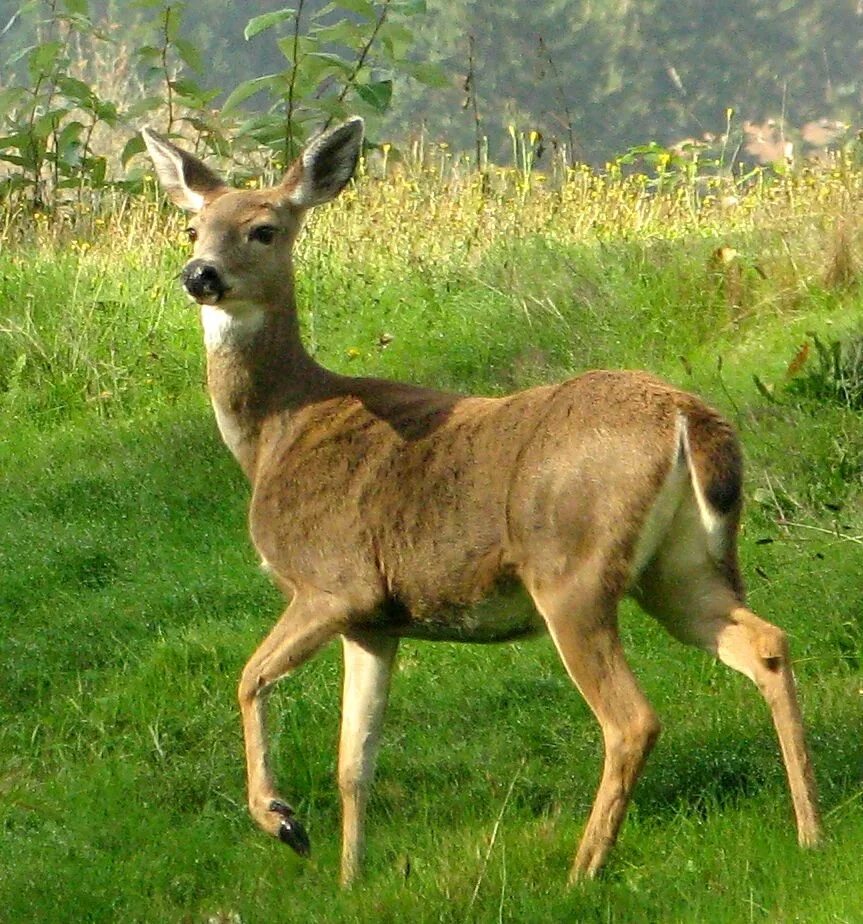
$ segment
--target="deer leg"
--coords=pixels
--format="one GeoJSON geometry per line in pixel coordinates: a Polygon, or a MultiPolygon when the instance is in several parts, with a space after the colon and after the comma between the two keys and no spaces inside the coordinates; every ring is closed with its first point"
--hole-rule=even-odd
{"type": "Polygon", "coordinates": [[[602,594],[582,593],[569,593],[562,599],[540,599],[537,603],[568,673],[584,697],[600,724],[604,740],[604,766],[598,791],[571,870],[570,883],[594,876],[603,865],[620,829],[634,786],[660,731],[659,721],[627,664],[617,630],[616,601],[607,601],[602,594]]]}
{"type": "Polygon", "coordinates": [[[343,885],[349,885],[359,873],[363,854],[365,809],[375,769],[381,730],[398,642],[398,637],[364,635],[348,637],[343,635],[344,675],[338,778],[342,804],[343,846],[341,865],[341,880],[343,885]]]}
{"type": "Polygon", "coordinates": [[[713,622],[705,629],[704,646],[730,667],[750,678],[756,685],[768,704],[781,748],[796,818],[799,844],[812,847],[821,840],[821,831],[814,775],[805,739],[804,727],[797,697],[786,634],[782,630],[760,618],[746,608],[738,606],[725,619],[713,622]]]}
{"type": "Polygon", "coordinates": [[[754,682],[768,704],[781,748],[796,818],[799,843],[804,846],[816,845],[822,837],[814,776],[806,744],[803,723],[796,692],[787,638],[782,630],[760,618],[742,605],[739,594],[726,578],[710,567],[686,570],[676,569],[668,556],[653,573],[647,573],[636,595],[644,608],[661,621],[670,632],[682,641],[704,649],[754,682]]]}
{"type": "Polygon", "coordinates": [[[321,593],[303,594],[298,592],[273,629],[251,657],[243,670],[238,691],[244,734],[247,768],[249,809],[255,822],[265,831],[278,837],[303,856],[310,852],[309,840],[302,826],[295,817],[293,808],[279,797],[275,789],[269,767],[265,717],[265,695],[267,690],[284,675],[301,665],[344,627],[345,609],[333,596],[321,593]]]}

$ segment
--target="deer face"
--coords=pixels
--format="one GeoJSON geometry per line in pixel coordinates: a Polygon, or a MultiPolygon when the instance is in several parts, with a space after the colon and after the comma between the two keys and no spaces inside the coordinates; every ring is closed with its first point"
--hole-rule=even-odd
{"type": "Polygon", "coordinates": [[[187,262],[181,273],[182,283],[188,295],[201,304],[216,305],[229,312],[238,303],[269,304],[284,297],[285,281],[292,276],[292,249],[302,223],[303,211],[287,203],[283,188],[276,188],[258,191],[224,191],[207,200],[199,212],[190,222],[187,233],[194,246],[192,259],[187,262]]]}
{"type": "Polygon", "coordinates": [[[307,210],[335,198],[355,171],[361,147],[363,127],[362,119],[353,119],[314,138],[289,169],[281,185],[261,190],[232,190],[200,160],[148,129],[142,133],[163,187],[177,205],[195,214],[186,231],[194,246],[193,255],[181,272],[184,289],[195,301],[234,314],[250,306],[280,308],[292,286],[292,249],[307,210]]]}

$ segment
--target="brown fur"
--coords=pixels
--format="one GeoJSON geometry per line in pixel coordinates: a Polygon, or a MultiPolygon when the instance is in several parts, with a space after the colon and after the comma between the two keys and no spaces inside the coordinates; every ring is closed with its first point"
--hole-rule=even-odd
{"type": "Polygon", "coordinates": [[[633,786],[659,731],[658,721],[626,664],[617,632],[617,604],[629,591],[677,637],[707,649],[755,681],[769,702],[783,747],[802,843],[815,842],[819,831],[814,789],[783,633],[745,610],[734,542],[740,506],[741,454],[731,426],[698,399],[642,372],[593,371],[557,386],[543,386],[501,398],[467,397],[395,382],[335,375],[314,362],[300,342],[293,291],[291,249],[306,209],[337,194],[353,172],[361,132],[353,121],[315,140],[278,188],[252,192],[225,191],[201,163],[185,170],[187,155],[151,133],[146,138],[166,188],[180,204],[199,209],[196,246],[186,285],[205,305],[209,386],[219,423],[253,487],[250,515],[251,538],[291,603],[243,672],[239,692],[246,742],[250,810],[262,828],[305,850],[291,809],[277,797],[268,767],[262,692],[336,636],[343,636],[346,668],[339,774],[344,814],[343,881],[356,876],[363,844],[363,816],[398,636],[494,642],[545,628],[603,728],[606,746],[603,779],[573,867],[573,877],[595,874],[615,839],[633,786]],[[192,273],[196,266],[218,276],[218,289],[209,290],[192,273]],[[270,243],[255,241],[253,231],[263,222],[274,230],[270,243]],[[182,177],[203,177],[200,187],[184,190],[182,177]]]}

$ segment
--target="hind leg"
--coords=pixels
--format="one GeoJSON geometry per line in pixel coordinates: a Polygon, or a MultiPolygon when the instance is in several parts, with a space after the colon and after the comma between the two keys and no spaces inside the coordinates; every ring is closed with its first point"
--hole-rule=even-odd
{"type": "Polygon", "coordinates": [[[545,621],[567,671],[600,723],[604,739],[605,757],[600,785],[571,870],[570,882],[595,875],[604,863],[620,829],[634,786],[660,731],[658,719],[638,685],[625,659],[617,629],[617,599],[609,597],[595,578],[585,578],[553,591],[531,588],[531,593],[545,621]]]}
{"type": "Polygon", "coordinates": [[[741,606],[732,610],[724,621],[713,625],[705,640],[705,647],[716,654],[725,664],[749,677],[757,686],[768,704],[781,747],[796,817],[799,843],[804,846],[812,846],[820,842],[821,832],[814,776],[806,744],[803,723],[796,692],[787,637],[783,631],[741,606]]]}
{"type": "Polygon", "coordinates": [[[799,843],[805,847],[819,843],[821,832],[814,776],[806,744],[802,718],[797,697],[786,634],[779,628],[765,621],[746,608],[729,580],[722,577],[714,567],[686,574],[655,574],[637,597],[647,611],[658,618],[672,633],[683,641],[705,649],[731,668],[743,674],[755,683],[768,705],[781,748],[796,818],[799,843]]]}

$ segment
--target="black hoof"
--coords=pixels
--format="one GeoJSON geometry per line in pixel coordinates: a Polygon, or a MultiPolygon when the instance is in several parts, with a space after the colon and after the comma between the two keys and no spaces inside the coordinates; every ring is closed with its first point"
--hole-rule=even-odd
{"type": "Polygon", "coordinates": [[[273,800],[270,805],[270,810],[279,814],[282,818],[278,833],[279,839],[290,847],[301,856],[306,857],[310,856],[311,850],[310,840],[301,823],[295,818],[293,809],[285,803],[278,800],[273,800]]]}

